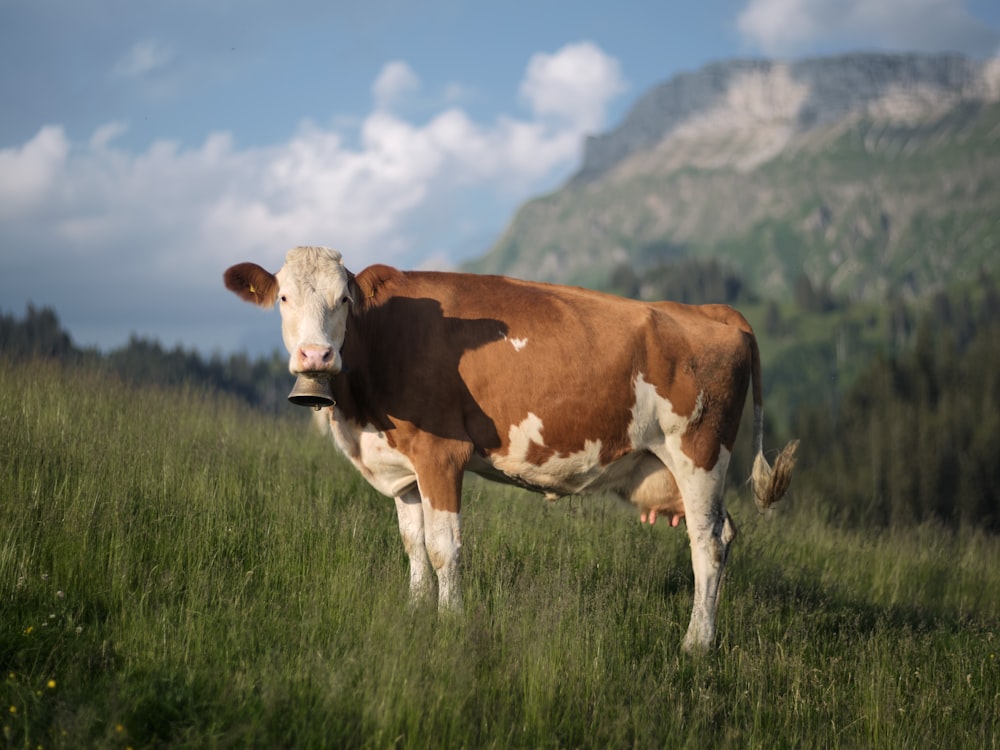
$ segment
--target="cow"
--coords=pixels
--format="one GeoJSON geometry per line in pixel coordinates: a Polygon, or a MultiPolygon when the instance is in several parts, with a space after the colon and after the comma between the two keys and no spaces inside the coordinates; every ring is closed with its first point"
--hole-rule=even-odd
{"type": "Polygon", "coordinates": [[[354,275],[336,250],[299,246],[288,252],[283,267],[274,274],[254,263],[238,263],[224,272],[224,285],[243,299],[265,308],[278,304],[291,374],[320,381],[330,390],[329,427],[336,445],[377,492],[394,498],[402,541],[409,560],[409,594],[414,602],[432,594],[436,574],[438,611],[460,612],[461,491],[465,471],[542,493],[548,498],[595,493],[615,494],[636,506],[650,524],[662,513],[676,526],[684,518],[690,542],[694,580],[693,611],[682,646],[687,651],[703,651],[715,641],[718,592],[736,526],[724,507],[724,481],[748,389],[752,383],[754,460],[750,481],[758,509],[764,511],[784,495],[790,480],[797,440],[789,443],[770,465],[763,455],[763,409],[759,352],[753,332],[743,316],[728,306],[642,302],[575,287],[461,273],[402,270],[375,264],[354,275]]]}

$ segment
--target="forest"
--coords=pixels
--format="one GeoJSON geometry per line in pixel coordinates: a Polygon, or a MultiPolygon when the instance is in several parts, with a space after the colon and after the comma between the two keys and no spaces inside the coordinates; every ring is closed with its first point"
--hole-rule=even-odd
{"type": "Polygon", "coordinates": [[[186,350],[179,346],[167,350],[158,342],[132,336],[127,345],[104,353],[94,349],[77,347],[62,326],[55,310],[49,307],[39,308],[29,304],[23,318],[8,314],[0,314],[0,354],[13,360],[37,359],[56,360],[70,366],[100,371],[135,386],[197,386],[234,395],[251,406],[275,412],[287,405],[286,399],[290,384],[286,358],[275,353],[269,358],[252,359],[241,353],[228,356],[214,355],[207,359],[194,350],[186,350]]]}
{"type": "MultiPolygon", "coordinates": [[[[907,301],[894,296],[878,308],[860,309],[803,279],[796,286],[794,299],[786,305],[756,299],[746,284],[717,264],[685,261],[668,272],[661,268],[640,275],[626,268],[616,274],[619,293],[677,299],[682,289],[685,302],[727,301],[744,310],[757,330],[763,355],[768,434],[765,447],[793,436],[801,440],[800,461],[790,502],[810,507],[820,518],[839,526],[887,528],[932,522],[951,529],[972,527],[1000,533],[1000,375],[1000,297],[994,277],[987,273],[923,299],[907,301]]],[[[106,374],[130,385],[191,386],[233,395],[250,406],[274,414],[288,411],[286,396],[291,384],[283,354],[253,360],[242,354],[204,356],[133,336],[126,346],[104,353],[75,346],[53,309],[29,306],[23,316],[0,314],[0,354],[9,359],[48,359],[106,374]]],[[[734,489],[747,478],[742,467],[749,466],[749,422],[747,413],[729,474],[734,489]]]]}
{"type": "Polygon", "coordinates": [[[939,297],[920,322],[913,345],[893,355],[879,354],[847,391],[837,409],[803,408],[795,416],[791,430],[822,450],[804,451],[799,479],[813,491],[806,493],[823,517],[850,525],[883,526],[936,521],[950,527],[978,526],[995,533],[1000,531],[1000,382],[1000,311],[994,286],[986,284],[975,303],[971,295],[939,297]]]}

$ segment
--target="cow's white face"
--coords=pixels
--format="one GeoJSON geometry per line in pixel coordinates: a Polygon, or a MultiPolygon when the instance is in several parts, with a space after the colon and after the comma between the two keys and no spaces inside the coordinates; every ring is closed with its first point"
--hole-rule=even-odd
{"type": "Polygon", "coordinates": [[[336,374],[342,370],[341,349],[343,345],[350,306],[349,275],[338,252],[326,248],[312,247],[296,247],[288,252],[284,266],[273,275],[255,264],[246,263],[231,267],[225,274],[225,285],[244,299],[268,308],[277,302],[282,320],[282,337],[290,356],[289,369],[292,374],[336,374]]]}
{"type": "Polygon", "coordinates": [[[291,374],[314,373],[338,373],[342,370],[341,350],[344,341],[350,305],[348,274],[338,252],[324,248],[298,247],[288,252],[283,268],[275,275],[278,282],[278,301],[282,322],[282,334],[285,345],[290,355],[289,367],[291,374]]]}

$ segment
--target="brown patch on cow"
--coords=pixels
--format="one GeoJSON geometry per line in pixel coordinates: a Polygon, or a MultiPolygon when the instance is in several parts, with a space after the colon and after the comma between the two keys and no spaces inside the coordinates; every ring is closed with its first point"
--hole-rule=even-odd
{"type": "Polygon", "coordinates": [[[751,326],[738,311],[726,305],[709,305],[695,306],[672,302],[649,303],[652,308],[667,315],[684,333],[684,354],[681,375],[675,377],[666,393],[660,389],[660,381],[655,381],[659,395],[669,399],[677,413],[687,416],[691,421],[682,439],[682,449],[699,468],[710,470],[716,465],[722,445],[731,452],[735,443],[755,358],[755,340],[751,326]]]}
{"type": "Polygon", "coordinates": [[[405,430],[408,434],[407,444],[403,449],[411,459],[418,478],[418,488],[422,497],[428,501],[432,508],[457,513],[461,510],[461,493],[464,470],[471,456],[473,448],[472,444],[465,440],[441,440],[426,432],[405,430]]]}
{"type": "Polygon", "coordinates": [[[719,440],[729,451],[733,449],[743,409],[748,384],[752,386],[753,405],[759,408],[762,404],[762,393],[760,359],[755,335],[749,323],[741,313],[728,305],[712,304],[694,306],[670,301],[651,303],[655,308],[675,318],[686,326],[697,320],[707,320],[722,324],[728,331],[720,328],[714,337],[727,342],[723,350],[728,356],[717,360],[715,370],[717,383],[713,392],[721,395],[721,399],[714,397],[716,410],[723,412],[723,417],[715,422],[719,440]],[[740,336],[734,337],[734,332],[738,332],[740,336]]]}
{"type": "Polygon", "coordinates": [[[700,369],[702,374],[698,379],[701,390],[701,418],[689,425],[682,438],[682,448],[699,468],[710,470],[716,465],[722,447],[731,452],[735,443],[750,380],[750,355],[743,333],[736,328],[717,325],[715,340],[703,349],[700,369]]]}
{"type": "MultiPolygon", "coordinates": [[[[535,452],[528,458],[535,464],[552,455],[568,456],[584,451],[588,442],[600,442],[599,461],[605,466],[627,454],[632,448],[627,434],[635,401],[634,383],[641,371],[645,349],[643,322],[648,313],[644,307],[615,298],[580,289],[535,285],[495,278],[476,296],[481,296],[482,304],[501,309],[525,312],[506,316],[511,336],[528,340],[527,348],[519,352],[508,344],[476,350],[463,360],[463,374],[473,394],[490,394],[488,409],[500,425],[520,424],[528,412],[534,412],[543,423],[546,453],[535,452]],[[590,352],[593,358],[581,360],[582,351],[590,352]]],[[[508,453],[507,430],[502,430],[503,443],[496,453],[508,453]]]]}
{"type": "Polygon", "coordinates": [[[541,466],[556,454],[555,450],[549,446],[538,444],[533,441],[530,442],[526,453],[525,460],[530,463],[536,466],[541,466]]]}
{"type": "Polygon", "coordinates": [[[275,276],[256,264],[247,262],[232,266],[224,272],[224,281],[226,288],[235,293],[244,300],[265,308],[271,308],[277,299],[278,283],[275,276]]]}
{"type": "Polygon", "coordinates": [[[342,354],[345,372],[333,378],[334,396],[344,417],[360,424],[372,424],[385,431],[389,442],[410,456],[406,434],[423,432],[448,440],[472,440],[481,451],[498,447],[501,441],[496,426],[470,392],[459,371],[463,356],[504,338],[506,325],[495,318],[469,318],[445,315],[440,302],[429,297],[409,296],[409,277],[387,266],[376,266],[357,274],[356,285],[370,295],[366,303],[357,307],[348,320],[342,354]],[[443,403],[455,408],[427,409],[428,404],[443,403]]]}

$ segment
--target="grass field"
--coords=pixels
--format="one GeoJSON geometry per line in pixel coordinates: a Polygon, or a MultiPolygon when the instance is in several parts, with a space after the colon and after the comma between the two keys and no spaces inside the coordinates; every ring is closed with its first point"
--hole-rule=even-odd
{"type": "Polygon", "coordinates": [[[635,513],[613,501],[569,499],[556,502],[476,481],[467,482],[464,519],[465,617],[454,621],[406,608],[406,565],[391,500],[375,495],[310,427],[307,413],[291,408],[283,421],[251,413],[234,402],[193,391],[135,390],[49,365],[0,367],[0,748],[276,747],[467,747],[1000,748],[1000,540],[969,531],[953,535],[928,527],[877,534],[830,529],[804,515],[793,500],[767,520],[757,516],[746,493],[729,503],[741,533],[734,546],[720,608],[718,646],[708,655],[693,658],[679,652],[691,605],[692,579],[686,534],[667,525],[640,526],[635,513]]]}

